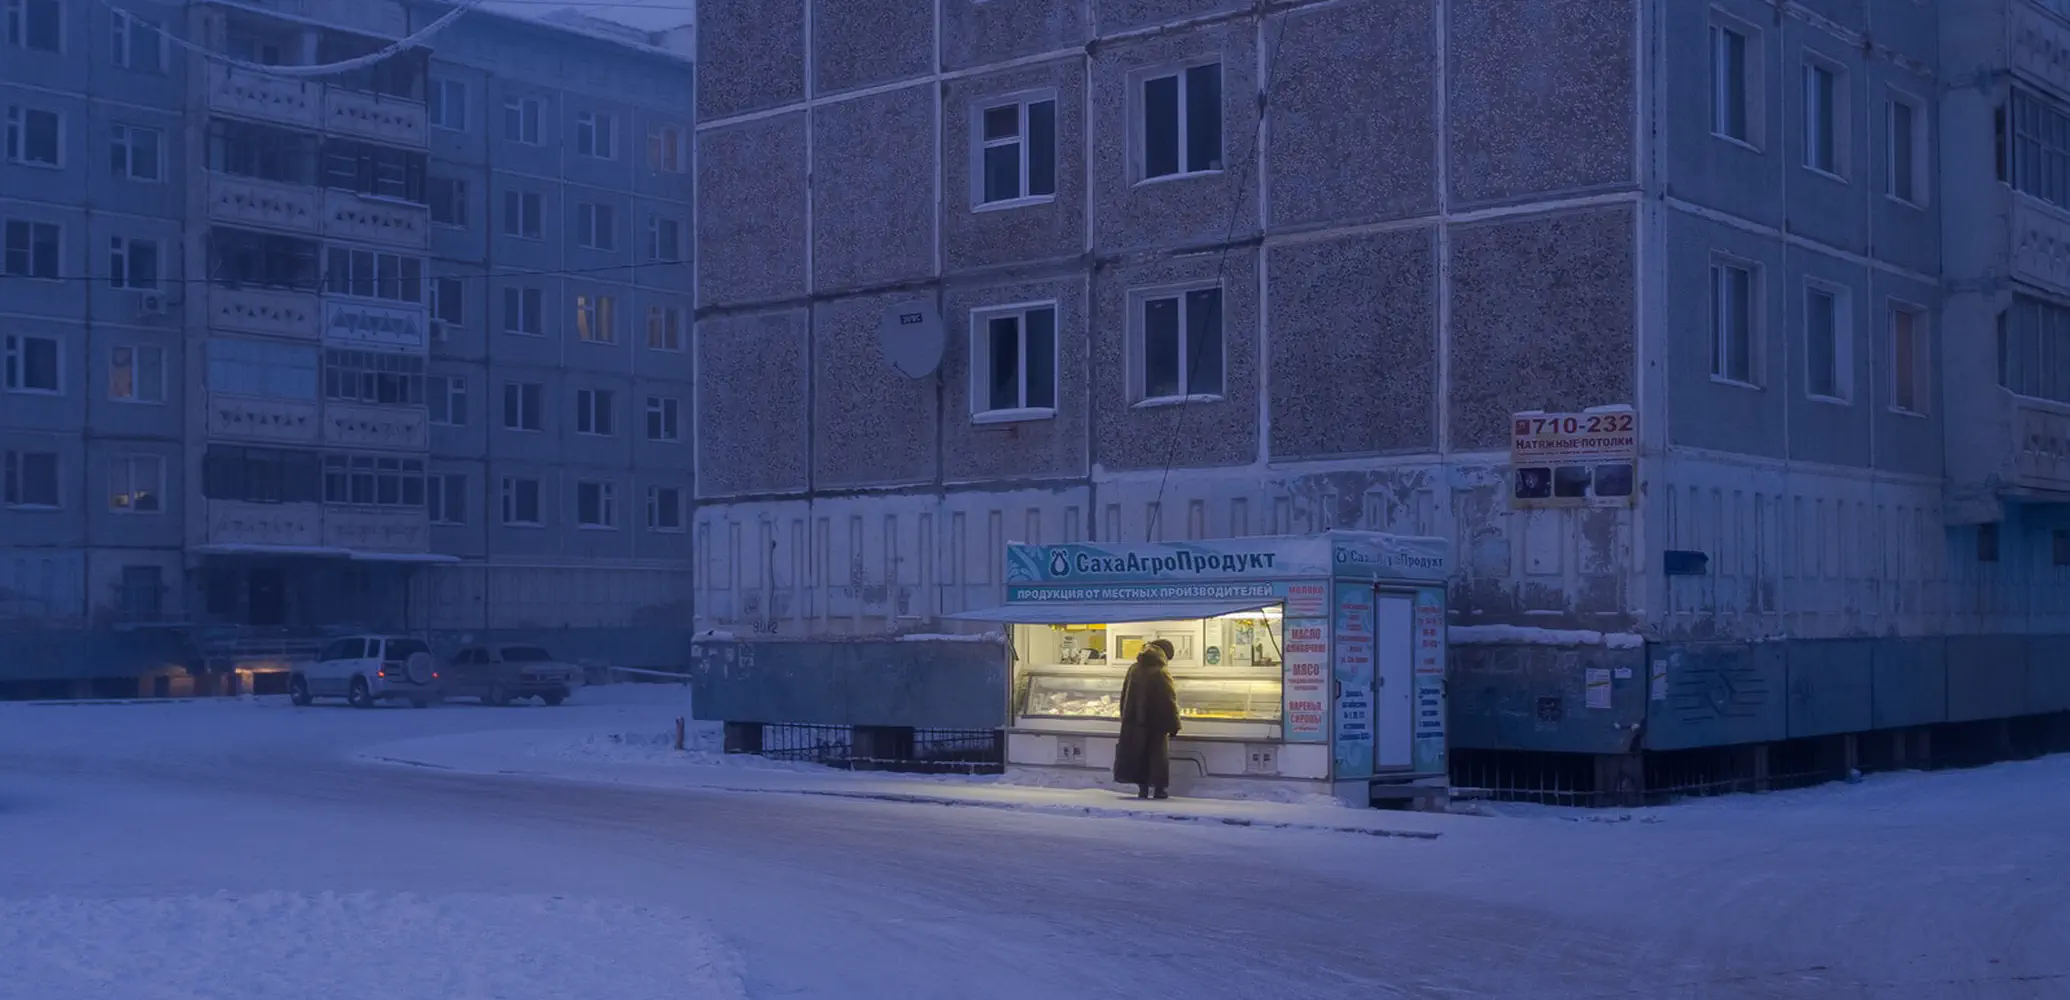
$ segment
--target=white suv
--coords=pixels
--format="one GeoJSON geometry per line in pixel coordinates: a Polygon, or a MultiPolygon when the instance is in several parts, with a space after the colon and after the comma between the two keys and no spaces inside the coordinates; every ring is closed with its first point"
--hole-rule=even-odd
{"type": "Polygon", "coordinates": [[[289,690],[294,705],[308,705],[314,697],[342,697],[355,707],[367,708],[382,700],[405,700],[420,708],[442,700],[439,662],[423,640],[400,636],[365,635],[335,639],[324,646],[317,658],[291,675],[289,690]]]}

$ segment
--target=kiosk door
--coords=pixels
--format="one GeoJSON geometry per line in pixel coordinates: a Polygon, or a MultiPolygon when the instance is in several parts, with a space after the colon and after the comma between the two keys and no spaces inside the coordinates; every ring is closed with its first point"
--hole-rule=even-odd
{"type": "Polygon", "coordinates": [[[1414,703],[1415,601],[1413,595],[1383,593],[1375,595],[1375,768],[1381,771],[1411,769],[1414,765],[1414,703]]]}

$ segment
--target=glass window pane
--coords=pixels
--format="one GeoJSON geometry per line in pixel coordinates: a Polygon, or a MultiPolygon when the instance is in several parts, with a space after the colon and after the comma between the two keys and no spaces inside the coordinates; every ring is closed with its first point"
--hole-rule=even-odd
{"type": "Polygon", "coordinates": [[[1029,312],[1024,318],[1023,340],[1026,371],[1024,406],[1037,408],[1054,408],[1056,404],[1056,352],[1055,333],[1056,315],[1054,310],[1046,308],[1029,312]]]}
{"type": "Polygon", "coordinates": [[[1005,316],[989,319],[987,349],[989,354],[987,408],[993,410],[1015,409],[1022,405],[1020,398],[1021,350],[1020,321],[1018,316],[1005,316]]]}
{"type": "Polygon", "coordinates": [[[1053,195],[1056,188],[1055,101],[1041,101],[1028,106],[1028,133],[1026,140],[1028,147],[1028,171],[1027,194],[1032,196],[1053,195]]]}
{"type": "Polygon", "coordinates": [[[1144,83],[1144,116],[1143,129],[1145,177],[1152,178],[1179,173],[1179,80],[1174,76],[1149,80],[1144,83]]]}
{"type": "Polygon", "coordinates": [[[1223,362],[1221,295],[1220,289],[1206,289],[1189,292],[1186,298],[1186,317],[1188,330],[1186,391],[1190,394],[1219,394],[1223,388],[1223,362]]]}
{"type": "Polygon", "coordinates": [[[983,136],[986,141],[1016,137],[1020,134],[1020,104],[1010,104],[985,110],[983,118],[983,136]]]}
{"type": "Polygon", "coordinates": [[[1176,298],[1148,299],[1144,305],[1143,383],[1142,396],[1147,399],[1176,396],[1181,393],[1179,342],[1179,304],[1176,298]]]}
{"type": "Polygon", "coordinates": [[[1187,167],[1189,171],[1217,170],[1222,168],[1222,135],[1221,66],[1217,64],[1192,68],[1186,73],[1187,167]]]}
{"type": "Polygon", "coordinates": [[[1021,196],[1020,159],[1022,148],[1018,143],[986,147],[983,152],[984,191],[982,200],[987,203],[1008,200],[1021,196]]]}
{"type": "Polygon", "coordinates": [[[1821,291],[1813,291],[1807,294],[1807,358],[1809,391],[1816,395],[1835,397],[1839,395],[1836,341],[1837,304],[1833,296],[1821,291]]]}

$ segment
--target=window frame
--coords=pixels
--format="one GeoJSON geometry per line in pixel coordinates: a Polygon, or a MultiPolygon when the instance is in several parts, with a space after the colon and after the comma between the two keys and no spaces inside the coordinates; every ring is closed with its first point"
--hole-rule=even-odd
{"type": "Polygon", "coordinates": [[[117,149],[121,149],[123,160],[122,168],[116,175],[122,179],[138,183],[163,183],[166,179],[166,135],[164,129],[113,122],[110,135],[111,171],[114,166],[113,152],[117,149]],[[136,169],[136,137],[150,136],[155,151],[154,156],[156,167],[155,173],[149,176],[139,174],[136,169]]]}
{"type": "Polygon", "coordinates": [[[0,391],[16,394],[51,397],[62,397],[66,395],[66,365],[65,338],[54,334],[24,333],[6,333],[0,340],[0,391]],[[52,346],[53,387],[49,388],[27,386],[28,363],[27,341],[48,341],[52,346]]]}
{"type": "Polygon", "coordinates": [[[109,513],[123,516],[153,516],[166,514],[167,500],[165,487],[166,479],[166,463],[163,456],[148,454],[124,454],[110,458],[107,488],[109,513]],[[136,472],[139,463],[147,463],[153,474],[150,478],[152,488],[141,490],[137,488],[136,472]],[[151,505],[148,509],[137,505],[136,498],[141,494],[151,497],[151,505]],[[125,493],[118,491],[117,470],[121,470],[122,484],[130,487],[125,493]],[[128,505],[118,503],[118,497],[129,497],[128,505]]]}
{"type": "Polygon", "coordinates": [[[159,291],[165,281],[164,269],[165,261],[163,242],[155,238],[111,236],[109,255],[109,283],[112,288],[139,291],[159,291]],[[137,275],[136,253],[139,246],[149,247],[152,267],[141,283],[137,275]]]}
{"type": "Polygon", "coordinates": [[[616,335],[616,296],[593,293],[575,295],[576,321],[575,325],[578,342],[603,346],[615,346],[618,342],[616,335]]]}
{"type": "Polygon", "coordinates": [[[620,527],[616,517],[617,509],[616,482],[612,480],[579,479],[574,482],[575,498],[575,519],[578,530],[616,530],[620,527]],[[584,489],[594,489],[597,519],[593,520],[585,516],[584,505],[584,489]]]}
{"type": "Polygon", "coordinates": [[[439,78],[429,81],[427,108],[427,122],[432,127],[463,134],[468,131],[468,117],[470,90],[467,81],[450,78],[439,78]],[[453,123],[451,112],[454,108],[453,91],[457,91],[458,123],[453,123]]]}
{"type": "Polygon", "coordinates": [[[56,511],[65,509],[65,483],[63,455],[59,452],[9,448],[0,452],[0,507],[17,510],[56,511]],[[48,457],[50,466],[50,503],[26,501],[26,460],[32,457],[48,457]]]}
{"type": "Polygon", "coordinates": [[[678,354],[685,352],[685,338],[683,334],[683,312],[682,307],[664,304],[649,304],[647,318],[647,349],[678,354]],[[661,333],[661,342],[657,343],[656,333],[661,333]]]}
{"type": "MultiPolygon", "coordinates": [[[[465,329],[466,325],[466,291],[463,279],[455,275],[437,275],[425,278],[424,284],[427,294],[427,310],[430,319],[445,328],[465,329]]],[[[442,335],[433,339],[445,339],[442,335]]]]}
{"type": "Polygon", "coordinates": [[[425,504],[428,524],[453,526],[466,524],[466,490],[467,474],[463,472],[428,472],[425,476],[425,504]]]}
{"type": "Polygon", "coordinates": [[[135,72],[166,75],[171,72],[172,46],[162,23],[136,16],[134,12],[123,10],[113,11],[112,39],[115,43],[111,61],[119,68],[135,72]],[[139,29],[151,37],[158,51],[156,68],[140,68],[135,65],[136,43],[139,29]]]}
{"type": "Polygon", "coordinates": [[[536,382],[503,381],[503,396],[499,424],[503,430],[516,433],[544,433],[545,389],[544,383],[536,382]],[[516,424],[510,421],[513,411],[513,397],[515,401],[516,424]],[[527,389],[533,390],[528,404],[527,400],[527,389]]]}
{"type": "Polygon", "coordinates": [[[1228,320],[1229,291],[1221,279],[1176,283],[1132,289],[1128,294],[1128,341],[1127,386],[1129,405],[1134,408],[1219,402],[1227,399],[1229,377],[1228,320]],[[1213,392],[1195,392],[1188,369],[1191,350],[1188,340],[1189,316],[1187,298],[1192,293],[1207,290],[1217,291],[1221,320],[1216,343],[1221,356],[1221,385],[1213,392]],[[1180,391],[1174,395],[1152,396],[1148,394],[1147,310],[1150,302],[1176,298],[1179,304],[1178,322],[1180,391]]]}
{"type": "Polygon", "coordinates": [[[1713,254],[1709,266],[1707,338],[1710,342],[1709,377],[1713,383],[1755,390],[1763,389],[1764,354],[1762,350],[1763,310],[1763,268],[1757,261],[1728,254],[1713,254]],[[1723,338],[1725,303],[1721,290],[1721,278],[1726,270],[1737,270],[1747,274],[1746,335],[1746,379],[1741,379],[1731,374],[1726,355],[1727,345],[1723,338]]]}
{"type": "Polygon", "coordinates": [[[0,220],[0,276],[17,279],[51,282],[64,281],[62,262],[65,256],[66,228],[62,223],[26,218],[10,217],[0,220]],[[27,271],[13,271],[9,266],[12,254],[16,252],[6,240],[13,226],[21,226],[27,238],[26,248],[21,251],[27,264],[27,271]],[[50,241],[47,273],[38,264],[44,263],[39,252],[41,242],[38,237],[45,234],[39,229],[54,237],[50,241]]]}
{"type": "Polygon", "coordinates": [[[4,5],[0,5],[0,28],[5,28],[6,34],[0,41],[10,47],[47,54],[62,55],[66,53],[66,14],[64,0],[47,0],[49,15],[56,20],[52,35],[56,48],[46,48],[30,44],[31,37],[29,13],[37,4],[37,0],[4,0],[4,5]]]}
{"type": "Polygon", "coordinates": [[[1129,74],[1129,138],[1131,186],[1167,182],[1218,175],[1227,171],[1229,130],[1225,119],[1228,112],[1227,63],[1218,55],[1140,69],[1129,74]],[[1150,175],[1148,171],[1148,97],[1146,91],[1149,83],[1173,76],[1178,80],[1176,139],[1180,167],[1173,173],[1150,175]],[[1194,169],[1190,163],[1189,123],[1191,108],[1191,71],[1211,65],[1218,67],[1218,129],[1216,166],[1194,169]]]}
{"type": "Polygon", "coordinates": [[[658,123],[650,126],[648,133],[650,170],[656,172],[679,174],[687,173],[687,156],[686,128],[680,125],[668,123],[658,123]]]}
{"type": "Polygon", "coordinates": [[[603,202],[576,202],[576,244],[579,248],[604,252],[616,252],[615,237],[615,205],[603,202]],[[602,242],[598,242],[599,233],[603,238],[602,242]]]}
{"type": "Polygon", "coordinates": [[[1931,145],[1927,130],[1927,104],[1923,99],[1892,86],[1887,92],[1885,104],[1885,198],[1907,207],[1925,210],[1932,202],[1932,158],[1929,152],[1931,145]],[[1909,111],[1911,123],[1911,148],[1903,151],[1897,149],[1895,122],[1899,106],[1909,111]],[[1910,192],[1896,191],[1897,172],[1896,167],[1901,151],[1910,165],[1912,183],[1910,192]]]}
{"type": "Polygon", "coordinates": [[[107,399],[111,402],[126,405],[145,405],[162,406],[168,402],[169,378],[166,362],[167,352],[163,346],[150,344],[118,343],[109,348],[107,399]],[[141,362],[145,352],[155,352],[157,356],[155,399],[133,391],[138,387],[146,384],[139,374],[147,367],[141,362]],[[129,352],[130,382],[133,390],[131,396],[117,395],[116,373],[119,369],[118,357],[125,351],[129,352]]]}
{"type": "Polygon", "coordinates": [[[67,117],[63,111],[26,104],[9,104],[4,113],[0,113],[0,161],[18,166],[50,170],[64,170],[67,164],[67,117]],[[27,155],[29,118],[33,114],[48,115],[54,120],[54,160],[29,159],[27,155]]]}
{"type": "Polygon", "coordinates": [[[1057,143],[1059,94],[1055,88],[1040,88],[991,96],[971,101],[969,107],[970,126],[969,145],[970,210],[974,212],[998,211],[1054,203],[1057,197],[1059,152],[1057,143]],[[1051,191],[1036,194],[1031,190],[1032,140],[1030,121],[1032,106],[1044,103],[1050,104],[1051,191]],[[985,158],[987,149],[1013,144],[1019,148],[1017,191],[1015,195],[994,200],[987,200],[985,158]],[[985,133],[987,112],[1010,106],[1017,108],[1017,133],[1009,139],[988,139],[985,133]]]}
{"type": "Polygon", "coordinates": [[[683,227],[680,220],[659,214],[649,215],[648,226],[648,258],[650,262],[677,263],[683,261],[683,227]],[[672,251],[666,255],[662,254],[661,235],[664,227],[673,227],[672,251]]]}
{"type": "Polygon", "coordinates": [[[1815,277],[1806,277],[1801,305],[1802,328],[1804,332],[1805,394],[1812,401],[1830,405],[1851,406],[1854,398],[1853,374],[1853,350],[1852,289],[1843,284],[1815,277]],[[1820,393],[1814,385],[1811,356],[1812,300],[1815,295],[1827,296],[1833,303],[1832,343],[1834,364],[1834,394],[1820,393]]]}
{"type": "Polygon", "coordinates": [[[1800,75],[1802,166],[1813,174],[1835,181],[1847,182],[1852,174],[1851,163],[1852,110],[1849,90],[1851,75],[1843,64],[1820,52],[1806,48],[1803,54],[1800,75]],[[1815,97],[1816,84],[1822,75],[1831,81],[1831,107],[1829,115],[1819,107],[1815,97]],[[1828,134],[1824,138],[1830,141],[1830,163],[1816,163],[1819,153],[1824,152],[1818,131],[1822,125],[1828,134]]]}
{"type": "Polygon", "coordinates": [[[1885,337],[1890,359],[1889,376],[1885,383],[1889,392],[1888,411],[1902,416],[1925,419],[1932,415],[1933,362],[1931,313],[1928,307],[1918,303],[1891,296],[1885,303],[1885,337]],[[1900,403],[1899,388],[1901,371],[1897,362],[1899,351],[1897,327],[1900,315],[1911,317],[1911,356],[1914,406],[1905,406],[1900,403]]]}
{"type": "Polygon", "coordinates": [[[469,403],[468,378],[463,374],[425,374],[424,379],[424,394],[428,423],[439,426],[464,427],[469,426],[469,403]]]}
{"type": "Polygon", "coordinates": [[[970,418],[973,424],[992,424],[1055,419],[1062,388],[1061,307],[1058,299],[1044,299],[975,308],[970,311],[969,334],[969,397],[970,418]],[[1018,318],[1017,343],[1020,354],[1018,365],[1021,406],[995,409],[990,404],[991,337],[990,324],[995,320],[1008,317],[1018,318]],[[1028,406],[1028,369],[1027,316],[1047,310],[1051,315],[1051,406],[1028,406]]]}
{"type": "Polygon", "coordinates": [[[654,533],[682,534],[687,531],[684,514],[683,491],[681,487],[649,484],[645,490],[645,508],[647,529],[654,533]],[[673,525],[663,524],[659,514],[665,509],[673,511],[673,525]],[[663,505],[664,494],[672,503],[663,505]]]}
{"type": "Polygon", "coordinates": [[[431,225],[454,229],[466,229],[469,224],[468,198],[469,186],[466,178],[426,175],[426,209],[431,225]],[[439,209],[441,200],[450,211],[442,218],[439,209]],[[442,199],[437,194],[442,191],[447,196],[442,199]]]}
{"type": "Polygon", "coordinates": [[[1762,45],[1764,38],[1761,28],[1713,8],[1708,26],[1708,48],[1710,67],[1707,83],[1709,91],[1708,126],[1711,136],[1758,152],[1762,150],[1765,137],[1763,78],[1765,63],[1762,45]],[[1727,98],[1729,81],[1726,77],[1724,54],[1727,34],[1738,36],[1742,42],[1743,65],[1740,69],[1739,96],[1743,106],[1744,135],[1736,135],[1728,130],[1730,113],[1727,98]]]}
{"type": "Polygon", "coordinates": [[[575,113],[575,155],[605,161],[617,161],[617,115],[609,111],[579,110],[575,113]],[[585,141],[589,148],[584,150],[585,141]]]}
{"type": "Polygon", "coordinates": [[[544,509],[545,492],[543,479],[536,476],[505,475],[500,478],[499,491],[499,508],[501,526],[515,528],[544,528],[547,522],[544,509]],[[523,485],[531,486],[532,519],[522,519],[523,485]]]}
{"type": "Polygon", "coordinates": [[[605,438],[615,437],[615,390],[592,387],[578,387],[575,392],[576,417],[574,424],[574,433],[582,436],[605,438]]]}
{"type": "Polygon", "coordinates": [[[542,192],[530,190],[514,189],[504,191],[502,236],[533,241],[543,241],[544,196],[542,192]],[[512,225],[513,217],[518,221],[512,225]]]}
{"type": "Polygon", "coordinates": [[[545,291],[542,286],[520,285],[508,285],[503,287],[503,332],[513,335],[535,337],[544,337],[545,291]],[[512,310],[513,295],[517,308],[512,310]]]}
{"type": "Polygon", "coordinates": [[[504,103],[504,141],[537,147],[545,145],[543,128],[545,105],[545,99],[532,95],[505,96],[504,103]],[[517,134],[511,134],[511,116],[514,112],[518,116],[517,134]]]}
{"type": "Polygon", "coordinates": [[[682,441],[682,397],[655,395],[647,395],[645,399],[643,427],[645,438],[648,442],[675,444],[682,441]]]}

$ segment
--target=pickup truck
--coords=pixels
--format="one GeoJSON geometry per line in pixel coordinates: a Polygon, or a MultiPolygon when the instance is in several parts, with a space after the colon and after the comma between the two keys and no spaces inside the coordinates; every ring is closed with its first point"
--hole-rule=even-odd
{"type": "Polygon", "coordinates": [[[449,662],[444,690],[448,697],[476,697],[484,704],[501,706],[536,697],[549,706],[561,705],[580,682],[582,674],[578,667],[558,661],[544,648],[530,645],[485,645],[462,648],[449,662]]]}

